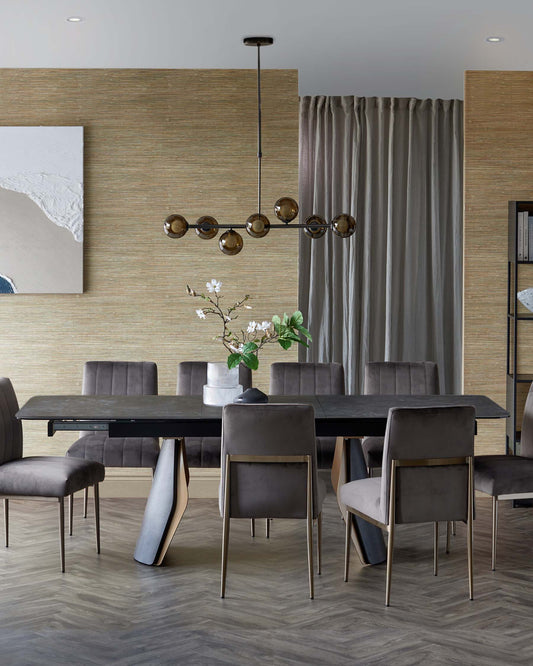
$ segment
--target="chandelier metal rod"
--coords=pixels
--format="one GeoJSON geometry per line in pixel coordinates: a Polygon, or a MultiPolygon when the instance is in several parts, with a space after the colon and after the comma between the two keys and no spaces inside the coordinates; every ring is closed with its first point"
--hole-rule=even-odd
{"type": "Polygon", "coordinates": [[[257,46],[257,96],[258,118],[258,129],[257,133],[258,147],[257,151],[258,165],[258,214],[261,214],[261,188],[262,144],[262,128],[261,105],[261,86],[260,63],[260,53],[261,45],[258,41],[257,46]]]}
{"type": "MultiPolygon", "coordinates": [[[[280,224],[270,224],[269,228],[280,229],[290,229],[309,228],[309,225],[305,224],[291,223],[289,224],[284,223],[280,224]]],[[[247,229],[247,224],[219,224],[215,227],[218,229],[247,229]]],[[[207,230],[211,229],[211,225],[205,224],[189,224],[188,229],[198,229],[207,230]]],[[[313,228],[324,228],[329,229],[332,225],[326,222],[322,224],[317,222],[312,224],[313,228]]]]}

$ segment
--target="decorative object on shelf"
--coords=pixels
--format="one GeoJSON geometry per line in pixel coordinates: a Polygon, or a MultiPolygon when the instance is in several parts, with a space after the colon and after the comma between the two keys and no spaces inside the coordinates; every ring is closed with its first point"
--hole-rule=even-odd
{"type": "Polygon", "coordinates": [[[528,288],[517,293],[517,298],[529,311],[533,312],[533,288],[528,288]]]}
{"type": "Polygon", "coordinates": [[[243,387],[239,382],[239,367],[229,368],[226,362],[207,362],[207,384],[203,386],[203,401],[205,405],[221,406],[233,402],[235,398],[243,393],[243,387]]]}
{"type": "Polygon", "coordinates": [[[297,217],[299,210],[298,203],[290,197],[285,196],[278,199],[274,205],[274,213],[282,224],[271,224],[269,220],[261,211],[261,181],[262,139],[260,50],[262,46],[273,45],[273,37],[246,37],[243,41],[245,45],[257,47],[257,114],[258,120],[257,143],[258,176],[257,199],[257,212],[250,215],[244,224],[219,224],[215,218],[206,215],[199,218],[195,224],[189,224],[183,215],[171,214],[164,220],[164,230],[167,236],[174,239],[182,238],[190,228],[195,229],[198,236],[206,240],[214,238],[220,229],[228,229],[219,238],[219,248],[224,254],[232,256],[237,254],[242,250],[244,243],[242,236],[234,229],[246,229],[247,233],[254,238],[263,238],[273,229],[303,229],[305,234],[312,239],[322,238],[328,229],[341,238],[347,238],[353,235],[356,229],[356,219],[347,213],[340,213],[329,223],[323,217],[314,214],[307,218],[303,224],[289,224],[297,217]]]}
{"type": "Polygon", "coordinates": [[[252,309],[248,302],[251,297],[247,295],[229,307],[223,308],[221,301],[222,297],[220,293],[222,285],[220,281],[213,279],[205,284],[209,294],[198,293],[187,284],[187,291],[188,295],[202,299],[206,304],[197,309],[196,313],[200,319],[205,319],[209,316],[219,317],[222,322],[222,330],[221,335],[215,336],[214,340],[220,340],[228,353],[227,364],[228,368],[238,369],[239,364],[242,363],[252,370],[256,370],[259,364],[258,355],[260,350],[267,344],[277,343],[285,350],[289,349],[293,343],[298,343],[308,347],[306,340],[311,341],[311,336],[303,324],[303,316],[300,311],[296,311],[291,315],[273,316],[271,320],[262,322],[250,321],[245,328],[241,325],[239,332],[235,333],[233,329],[239,316],[238,311],[244,309],[252,309]]]}

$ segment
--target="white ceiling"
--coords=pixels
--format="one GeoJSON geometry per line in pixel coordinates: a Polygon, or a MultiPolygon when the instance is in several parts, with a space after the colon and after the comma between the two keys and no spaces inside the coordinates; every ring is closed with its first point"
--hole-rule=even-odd
{"type": "Polygon", "coordinates": [[[410,96],[424,98],[463,98],[463,72],[467,69],[533,69],[533,0],[305,0],[0,0],[0,67],[117,68],[255,68],[256,50],[242,45],[242,37],[249,35],[274,36],[275,44],[261,51],[263,68],[298,68],[301,95],[410,96]],[[484,40],[489,35],[504,36],[504,42],[491,45],[484,40]],[[66,16],[81,15],[84,21],[77,24],[67,23],[66,16]]]}

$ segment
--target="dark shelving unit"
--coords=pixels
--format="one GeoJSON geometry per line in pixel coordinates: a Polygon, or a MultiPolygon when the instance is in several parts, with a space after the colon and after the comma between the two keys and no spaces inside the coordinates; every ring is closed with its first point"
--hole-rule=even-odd
{"type": "MultiPolygon", "coordinates": [[[[519,453],[520,431],[521,424],[517,422],[517,388],[519,384],[533,384],[533,366],[530,372],[518,372],[520,365],[518,345],[521,327],[519,323],[524,322],[521,326],[527,326],[526,322],[533,321],[533,313],[518,312],[518,303],[517,294],[523,266],[533,265],[533,260],[529,261],[518,260],[518,245],[517,241],[518,221],[517,213],[527,211],[529,215],[533,215],[533,201],[509,201],[508,236],[508,282],[507,305],[507,364],[506,403],[510,416],[507,420],[506,437],[506,453],[515,455],[519,453]]],[[[525,269],[531,271],[531,279],[533,285],[533,269],[525,269]]]]}

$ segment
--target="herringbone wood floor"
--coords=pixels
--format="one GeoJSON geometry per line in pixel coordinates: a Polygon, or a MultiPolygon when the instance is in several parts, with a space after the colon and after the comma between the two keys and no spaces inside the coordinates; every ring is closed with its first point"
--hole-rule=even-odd
{"type": "Polygon", "coordinates": [[[153,568],[137,564],[132,557],[144,505],[142,500],[102,500],[102,555],[95,555],[92,514],[86,522],[78,515],[82,504],[78,501],[75,535],[67,540],[67,574],[60,574],[56,538],[56,503],[12,501],[11,547],[0,551],[1,590],[0,601],[0,662],[1,666],[44,664],[116,664],[127,666],[146,664],[223,665],[278,664],[422,664],[426,665],[469,664],[490,665],[533,664],[533,634],[530,615],[533,604],[533,552],[532,509],[511,509],[508,503],[502,503],[498,572],[490,572],[490,502],[478,501],[475,529],[476,599],[471,603],[467,598],[465,528],[460,524],[449,556],[441,550],[439,577],[432,576],[432,526],[405,526],[398,531],[392,591],[392,607],[384,608],[384,565],[363,568],[353,552],[349,584],[342,581],[344,528],[332,494],[325,504],[323,574],[316,578],[316,600],[307,599],[304,521],[274,521],[270,541],[264,538],[262,524],[254,541],[250,538],[248,521],[232,521],[227,599],[219,599],[220,522],[216,500],[192,500],[163,567],[153,568]]]}

